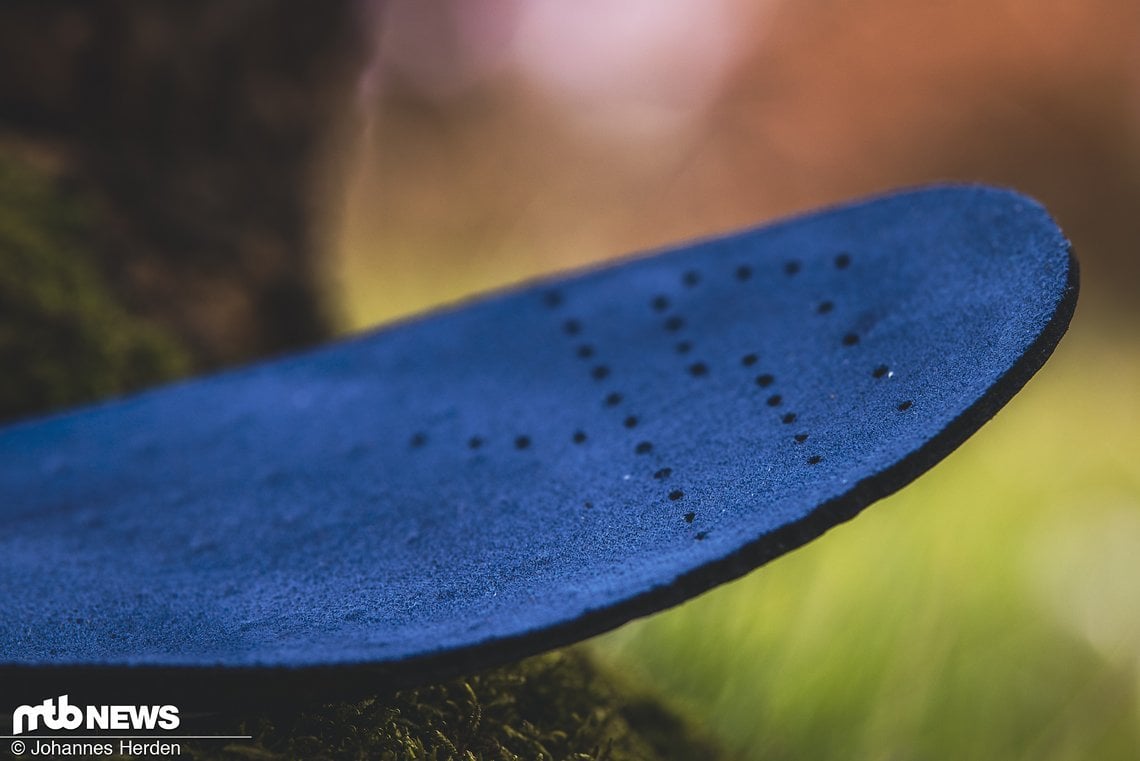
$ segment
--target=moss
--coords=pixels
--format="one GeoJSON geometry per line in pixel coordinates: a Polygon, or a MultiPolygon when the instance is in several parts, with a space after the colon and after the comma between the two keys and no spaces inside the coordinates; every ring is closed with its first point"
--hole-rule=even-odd
{"type": "Polygon", "coordinates": [[[256,737],[254,742],[211,748],[207,746],[187,746],[195,759],[380,759],[386,761],[425,759],[433,761],[541,759],[552,761],[615,761],[719,758],[718,749],[651,697],[640,693],[601,668],[583,651],[573,647],[479,674],[352,703],[333,703],[293,716],[255,716],[242,719],[238,725],[256,737]]]}
{"type": "Polygon", "coordinates": [[[56,180],[11,156],[0,155],[0,368],[0,419],[83,402],[131,390],[182,374],[188,366],[187,356],[175,339],[158,328],[128,314],[114,299],[100,276],[92,249],[95,227],[81,199],[65,191],[56,180]]]}

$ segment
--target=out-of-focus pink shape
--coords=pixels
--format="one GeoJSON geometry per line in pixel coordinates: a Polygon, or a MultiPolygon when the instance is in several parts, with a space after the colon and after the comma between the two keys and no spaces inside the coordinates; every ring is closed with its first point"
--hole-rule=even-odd
{"type": "Polygon", "coordinates": [[[716,99],[742,44],[738,4],[733,0],[573,0],[532,0],[520,6],[517,30],[512,44],[516,66],[535,89],[565,111],[567,118],[581,126],[626,131],[673,129],[700,115],[716,99]]]}
{"type": "Polygon", "coordinates": [[[361,95],[367,100],[379,94],[390,79],[399,79],[404,86],[428,99],[441,100],[456,96],[503,71],[510,62],[510,45],[522,0],[389,0],[381,3],[370,0],[368,18],[374,29],[375,54],[361,81],[361,95]]]}

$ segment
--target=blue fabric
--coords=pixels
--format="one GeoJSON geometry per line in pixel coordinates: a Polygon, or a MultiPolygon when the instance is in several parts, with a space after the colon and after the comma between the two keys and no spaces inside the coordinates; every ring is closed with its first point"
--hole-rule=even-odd
{"type": "Polygon", "coordinates": [[[493,296],[303,354],[0,430],[0,679],[91,673],[117,679],[161,674],[176,678],[228,671],[344,674],[356,664],[404,681],[484,665],[567,643],[685,599],[800,545],[919,475],[959,444],[1011,397],[1047,357],[1067,326],[1076,299],[1076,270],[1066,241],[1040,205],[1017,194],[980,187],[944,187],[899,194],[687,246],[493,296]]]}

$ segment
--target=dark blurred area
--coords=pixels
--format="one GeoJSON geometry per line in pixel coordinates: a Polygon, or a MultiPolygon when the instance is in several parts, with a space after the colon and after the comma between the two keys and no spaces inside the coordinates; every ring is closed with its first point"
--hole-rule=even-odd
{"type": "Polygon", "coordinates": [[[126,0],[10,0],[0,5],[0,156],[47,178],[69,201],[83,206],[86,224],[85,246],[94,266],[115,298],[133,315],[173,334],[190,354],[192,368],[201,370],[316,342],[331,332],[330,307],[325,302],[316,246],[314,187],[333,158],[327,149],[332,125],[345,110],[365,51],[354,1],[288,4],[255,0],[193,2],[126,0]]]}

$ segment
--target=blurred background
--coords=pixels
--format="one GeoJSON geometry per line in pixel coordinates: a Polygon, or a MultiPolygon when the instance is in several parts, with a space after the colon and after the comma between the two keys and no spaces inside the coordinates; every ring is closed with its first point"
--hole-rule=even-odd
{"type": "Polygon", "coordinates": [[[788,557],[681,606],[598,638],[592,644],[608,661],[631,670],[749,759],[1140,759],[1140,105],[1140,5],[1133,0],[965,0],[917,3],[906,0],[505,0],[434,2],[391,0],[374,24],[376,47],[359,89],[360,150],[346,174],[347,200],[325,248],[337,257],[337,286],[349,325],[364,327],[487,288],[894,188],[934,181],[980,181],[1015,188],[1041,199],[1071,238],[1082,266],[1082,297],[1069,337],[1025,391],[949,460],[907,489],[788,557]]]}
{"type": "MultiPolygon", "coordinates": [[[[80,221],[52,234],[83,253],[84,272],[147,328],[146,336],[118,332],[105,352],[153,368],[147,379],[218,367],[367,327],[508,284],[901,186],[937,181],[979,181],[1016,188],[1044,202],[1073,242],[1082,267],[1082,296],[1072,328],[1051,362],[999,416],[932,473],[809,545],[734,583],[590,642],[598,657],[631,674],[748,759],[1136,759],[1140,754],[1140,218],[1140,4],[1132,0],[621,0],[460,0],[317,3],[289,8],[269,2],[100,2],[12,0],[0,14],[0,200],[75,205],[80,221]]],[[[59,305],[45,295],[62,335],[110,317],[59,305]]],[[[42,406],[77,401],[114,386],[58,390],[42,406]]],[[[21,282],[9,267],[0,287],[17,292],[21,282]]],[[[25,356],[0,332],[0,353],[25,356]]]]}

